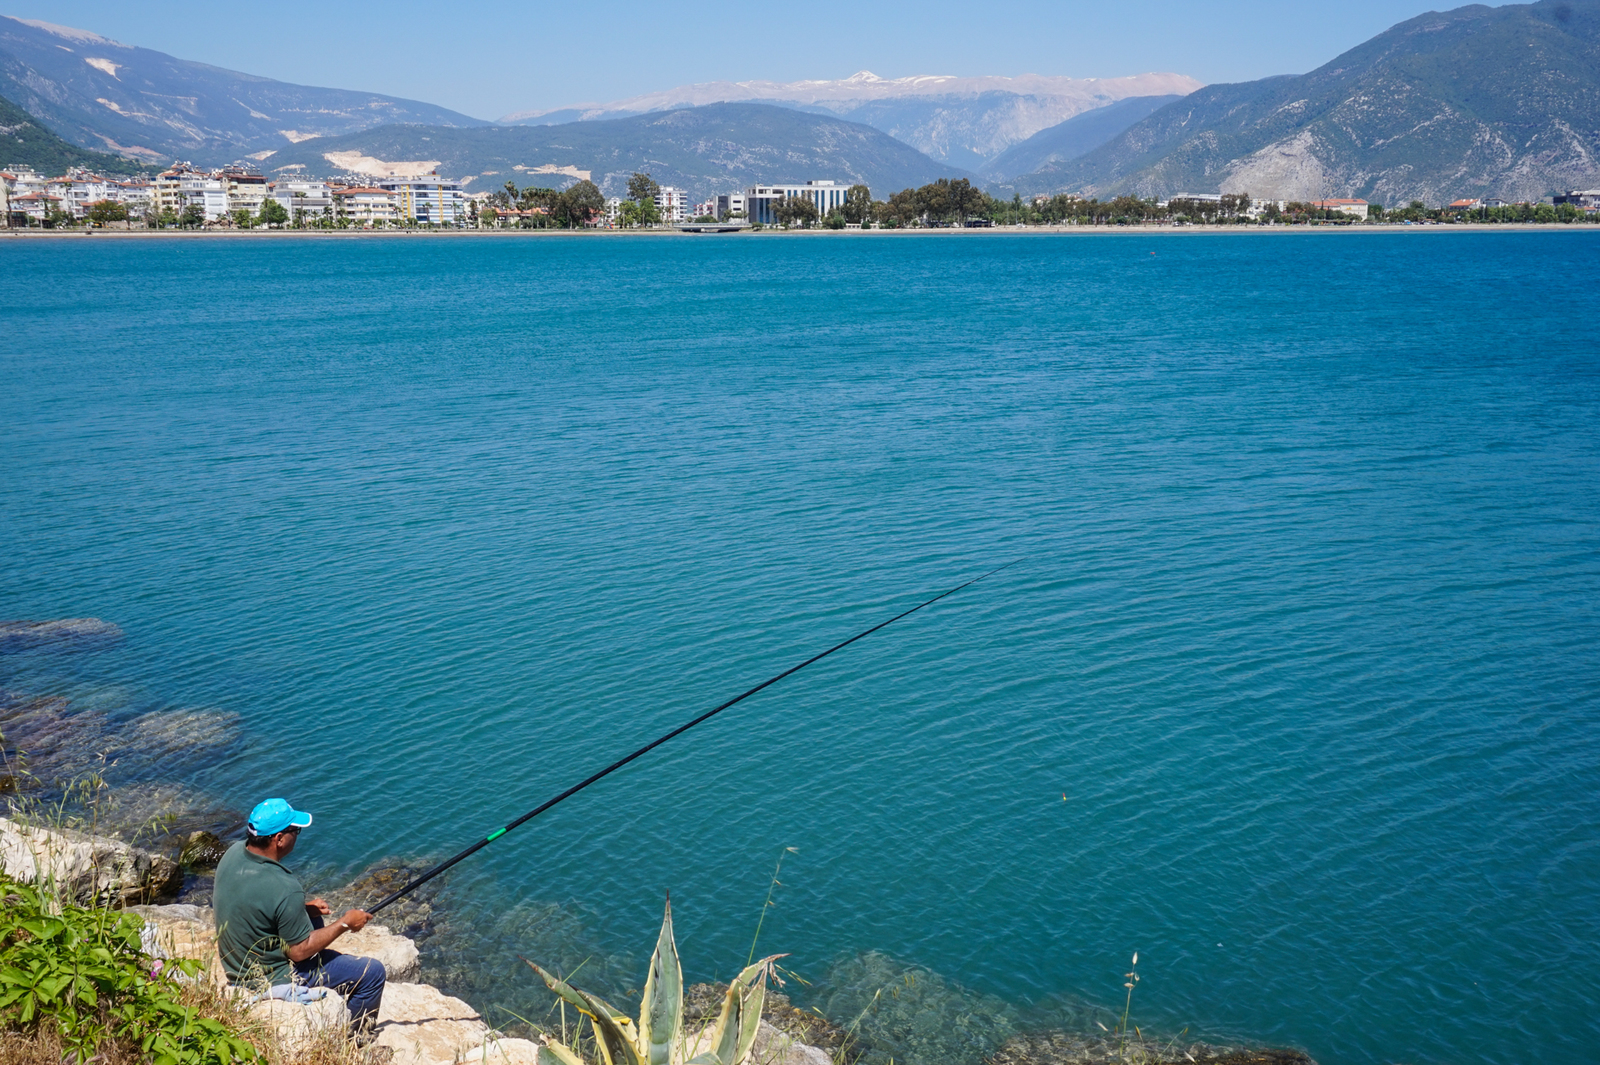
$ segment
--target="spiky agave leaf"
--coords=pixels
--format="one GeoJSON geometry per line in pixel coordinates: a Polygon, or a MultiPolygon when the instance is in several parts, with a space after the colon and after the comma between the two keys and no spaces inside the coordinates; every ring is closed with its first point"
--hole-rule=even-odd
{"type": "Polygon", "coordinates": [[[573,987],[529,961],[529,965],[555,994],[578,1008],[591,1019],[605,1065],[646,1065],[638,1051],[632,1031],[634,1026],[631,1019],[598,997],[573,987]]]}
{"type": "Polygon", "coordinates": [[[681,966],[677,955],[672,925],[670,901],[668,896],[662,926],[651,962],[643,994],[637,1038],[639,1055],[651,1065],[671,1065],[675,1049],[682,1043],[683,990],[681,966]]]}
{"type": "Polygon", "coordinates": [[[764,1002],[766,979],[775,960],[785,955],[773,955],[752,964],[730,983],[718,1019],[712,1029],[709,1052],[696,1057],[689,1065],[741,1065],[750,1053],[759,1030],[764,1002]]]}
{"type": "Polygon", "coordinates": [[[548,1039],[539,1045],[537,1053],[537,1065],[585,1065],[581,1057],[570,1048],[561,1043],[548,1039]]]}

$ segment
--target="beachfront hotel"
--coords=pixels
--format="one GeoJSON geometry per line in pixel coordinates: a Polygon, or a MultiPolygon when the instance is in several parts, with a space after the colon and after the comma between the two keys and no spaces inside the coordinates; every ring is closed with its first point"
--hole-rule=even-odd
{"type": "Polygon", "coordinates": [[[750,222],[768,225],[777,223],[776,206],[784,200],[793,197],[807,199],[815,204],[819,217],[825,217],[831,210],[842,209],[849,188],[830,180],[814,180],[801,184],[776,184],[753,187],[746,194],[746,209],[750,222]]]}

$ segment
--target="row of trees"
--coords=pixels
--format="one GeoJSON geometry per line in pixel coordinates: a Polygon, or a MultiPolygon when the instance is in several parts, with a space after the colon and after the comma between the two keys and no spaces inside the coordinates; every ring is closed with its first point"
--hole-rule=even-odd
{"type": "Polygon", "coordinates": [[[533,186],[519,189],[513,181],[507,181],[502,189],[492,194],[484,207],[478,211],[475,201],[471,206],[470,220],[494,224],[502,213],[519,212],[516,223],[520,228],[580,228],[592,224],[605,210],[605,199],[597,185],[588,180],[582,180],[564,190],[533,186]]]}

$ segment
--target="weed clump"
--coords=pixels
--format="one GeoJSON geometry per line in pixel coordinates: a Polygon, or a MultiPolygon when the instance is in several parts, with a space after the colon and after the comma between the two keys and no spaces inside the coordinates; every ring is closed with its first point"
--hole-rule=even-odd
{"type": "Polygon", "coordinates": [[[234,1011],[213,992],[194,982],[200,966],[194,961],[158,962],[144,954],[141,941],[142,921],[137,915],[59,903],[48,890],[0,878],[0,1029],[13,1041],[48,1049],[57,1044],[66,1054],[82,1060],[98,1054],[105,1060],[120,1055],[161,1065],[224,1065],[261,1060],[258,1049],[224,1023],[234,1011]]]}

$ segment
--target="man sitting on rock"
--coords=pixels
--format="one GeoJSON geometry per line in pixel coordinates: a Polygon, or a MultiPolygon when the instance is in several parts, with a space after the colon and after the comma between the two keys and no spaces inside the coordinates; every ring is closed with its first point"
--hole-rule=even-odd
{"type": "Polygon", "coordinates": [[[293,851],[299,833],[313,822],[310,814],[296,810],[283,798],[263,800],[251,813],[247,826],[248,838],[231,846],[217,864],[214,887],[214,906],[220,955],[230,983],[253,986],[268,984],[274,997],[293,997],[292,987],[329,987],[346,995],[353,1033],[361,1043],[370,1041],[386,980],[384,965],[375,959],[342,954],[328,948],[345,931],[360,931],[372,915],[353,908],[331,925],[323,924],[330,907],[320,899],[307,900],[301,883],[280,863],[293,851]]]}

